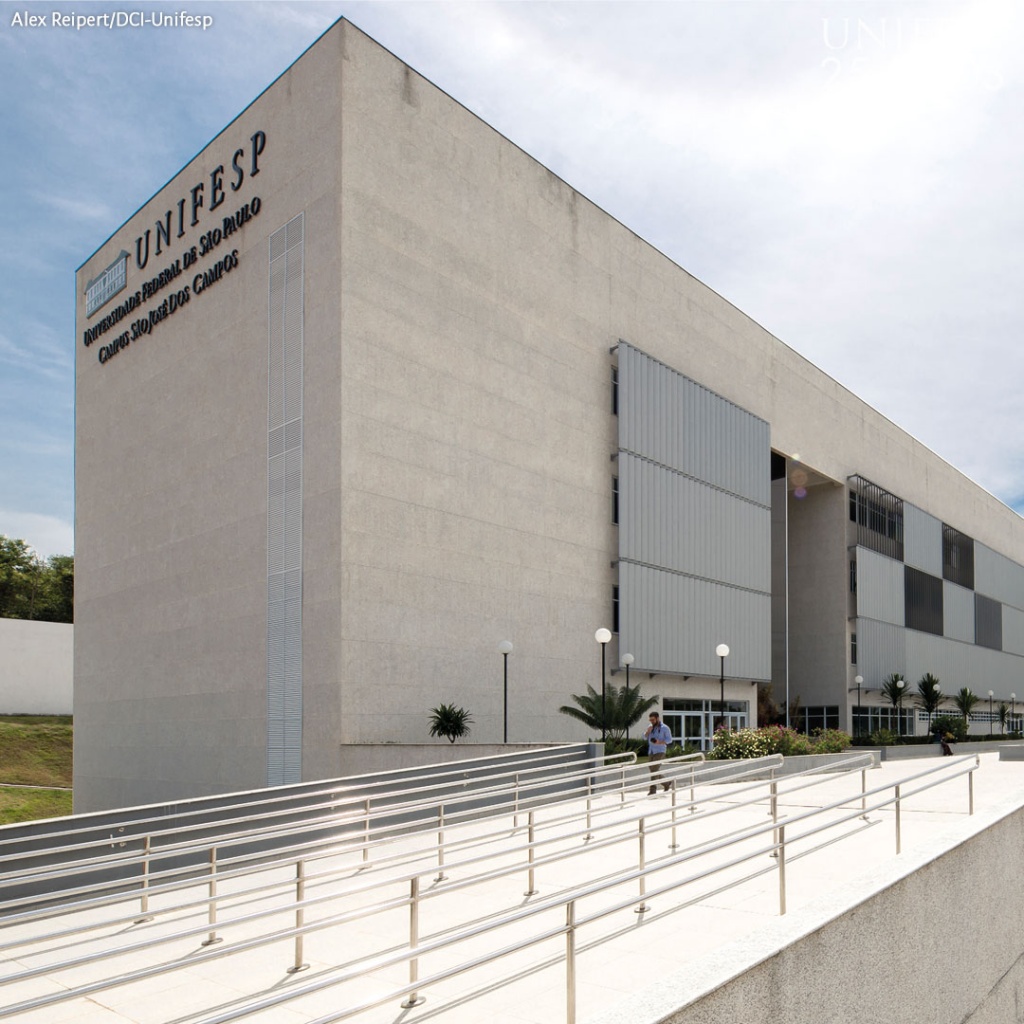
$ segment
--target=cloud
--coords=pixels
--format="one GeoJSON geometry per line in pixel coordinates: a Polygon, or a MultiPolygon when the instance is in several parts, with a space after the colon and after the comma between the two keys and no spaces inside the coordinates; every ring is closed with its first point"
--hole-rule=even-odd
{"type": "Polygon", "coordinates": [[[11,538],[22,539],[32,547],[41,558],[46,559],[53,555],[74,553],[74,528],[72,523],[53,516],[4,508],[0,508],[0,533],[11,538]]]}

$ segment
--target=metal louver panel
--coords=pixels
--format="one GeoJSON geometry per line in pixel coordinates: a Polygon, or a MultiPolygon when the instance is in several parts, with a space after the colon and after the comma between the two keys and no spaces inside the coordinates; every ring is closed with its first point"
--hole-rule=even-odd
{"type": "Polygon", "coordinates": [[[771,464],[769,424],[763,420],[622,341],[618,346],[619,627],[621,648],[634,654],[638,668],[684,674],[718,675],[715,645],[726,640],[732,649],[727,672],[732,677],[767,680],[771,675],[771,464]]]}
{"type": "Polygon", "coordinates": [[[301,781],[302,721],[302,463],[304,276],[304,219],[302,213],[270,236],[268,363],[268,497],[267,552],[268,590],[267,626],[267,784],[275,785],[301,781]]]}

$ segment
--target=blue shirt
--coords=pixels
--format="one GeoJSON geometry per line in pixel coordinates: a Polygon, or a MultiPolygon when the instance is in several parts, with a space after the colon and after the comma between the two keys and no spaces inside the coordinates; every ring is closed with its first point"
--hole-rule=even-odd
{"type": "Polygon", "coordinates": [[[668,744],[672,739],[672,733],[664,723],[660,723],[656,726],[652,726],[648,731],[646,735],[648,740],[650,753],[665,753],[668,744]]]}

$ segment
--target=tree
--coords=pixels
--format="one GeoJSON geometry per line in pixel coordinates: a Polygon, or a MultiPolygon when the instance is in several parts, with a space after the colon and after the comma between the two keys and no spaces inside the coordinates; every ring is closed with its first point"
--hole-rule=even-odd
{"type": "Polygon", "coordinates": [[[437,707],[431,709],[430,730],[430,736],[447,738],[452,744],[458,738],[468,735],[470,731],[469,725],[473,720],[469,712],[464,708],[442,703],[437,707]]]}
{"type": "Polygon", "coordinates": [[[962,687],[954,697],[953,702],[961,716],[966,730],[968,723],[977,704],[980,702],[981,698],[972,692],[969,687],[962,687]]]}
{"type": "Polygon", "coordinates": [[[1009,706],[1004,702],[1000,702],[998,709],[998,718],[1000,726],[1001,735],[1005,735],[1006,726],[1009,718],[1010,710],[1009,706]]]}
{"type": "Polygon", "coordinates": [[[0,535],[0,617],[62,622],[73,622],[74,560],[72,556],[56,555],[43,562],[25,541],[0,535]]]}
{"type": "Polygon", "coordinates": [[[930,673],[925,673],[917,683],[917,692],[915,696],[915,704],[928,714],[928,729],[931,734],[932,717],[939,708],[944,698],[941,691],[939,679],[930,673]]]}
{"type": "Polygon", "coordinates": [[[580,721],[596,731],[600,731],[615,739],[622,738],[630,727],[642,718],[644,714],[661,700],[659,696],[645,698],[636,687],[627,688],[608,684],[605,689],[604,712],[602,717],[602,695],[588,685],[586,695],[570,695],[577,706],[563,706],[558,709],[561,713],[580,721]]]}
{"type": "Polygon", "coordinates": [[[889,700],[897,714],[897,726],[896,731],[897,735],[902,735],[901,708],[903,697],[906,691],[906,681],[901,673],[892,673],[884,681],[880,691],[885,698],[889,700]]]}

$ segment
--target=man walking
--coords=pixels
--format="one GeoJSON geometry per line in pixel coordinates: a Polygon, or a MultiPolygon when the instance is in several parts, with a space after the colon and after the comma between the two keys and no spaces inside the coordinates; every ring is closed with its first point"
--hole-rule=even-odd
{"type": "MultiPolygon", "coordinates": [[[[661,723],[659,712],[653,711],[648,715],[650,724],[644,735],[648,743],[649,767],[651,775],[651,784],[648,795],[655,795],[657,790],[657,784],[661,777],[659,762],[665,758],[668,743],[672,740],[671,732],[667,726],[661,723]]],[[[667,792],[672,786],[672,782],[662,782],[663,787],[667,792]]]]}

